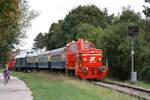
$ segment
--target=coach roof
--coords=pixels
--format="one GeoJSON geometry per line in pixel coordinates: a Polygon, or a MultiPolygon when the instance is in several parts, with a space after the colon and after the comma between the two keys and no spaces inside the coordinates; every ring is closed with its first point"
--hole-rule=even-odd
{"type": "Polygon", "coordinates": [[[53,49],[55,50],[51,50],[47,53],[49,53],[53,55],[61,54],[65,52],[66,48],[67,47],[61,47],[63,48],[53,49]]]}

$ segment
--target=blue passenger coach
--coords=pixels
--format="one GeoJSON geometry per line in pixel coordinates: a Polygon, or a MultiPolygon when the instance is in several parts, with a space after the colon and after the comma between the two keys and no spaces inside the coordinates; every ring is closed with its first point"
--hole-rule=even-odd
{"type": "Polygon", "coordinates": [[[55,49],[50,51],[51,59],[50,63],[51,61],[51,69],[65,69],[65,65],[66,61],[65,63],[66,59],[66,55],[65,52],[66,48],[64,46],[63,48],[55,49]]]}

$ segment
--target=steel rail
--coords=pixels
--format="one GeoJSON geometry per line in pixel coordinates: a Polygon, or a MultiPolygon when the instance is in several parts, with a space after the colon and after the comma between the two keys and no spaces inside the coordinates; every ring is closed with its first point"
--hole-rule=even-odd
{"type": "Polygon", "coordinates": [[[100,86],[111,89],[124,93],[132,95],[138,97],[140,99],[146,100],[150,100],[150,90],[148,89],[146,89],[142,88],[129,85],[125,84],[118,83],[114,82],[103,81],[99,82],[92,82],[92,84],[99,86],[100,86]]]}

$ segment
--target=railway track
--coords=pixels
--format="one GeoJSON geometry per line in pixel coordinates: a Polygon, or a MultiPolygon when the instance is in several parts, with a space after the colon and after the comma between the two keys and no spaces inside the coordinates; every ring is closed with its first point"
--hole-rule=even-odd
{"type": "Polygon", "coordinates": [[[125,84],[110,82],[103,81],[99,82],[92,82],[92,84],[99,86],[105,87],[111,89],[124,93],[132,95],[138,97],[139,99],[146,100],[150,100],[150,90],[148,89],[141,88],[129,85],[125,84]]]}

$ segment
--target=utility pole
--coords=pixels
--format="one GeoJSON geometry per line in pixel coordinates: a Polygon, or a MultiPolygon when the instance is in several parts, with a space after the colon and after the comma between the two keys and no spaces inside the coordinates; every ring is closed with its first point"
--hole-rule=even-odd
{"type": "Polygon", "coordinates": [[[134,50],[134,39],[137,35],[138,36],[139,29],[138,26],[131,24],[130,26],[129,24],[128,31],[128,36],[131,37],[131,82],[133,83],[137,82],[137,73],[138,72],[134,71],[134,53],[135,55],[134,50]]]}

